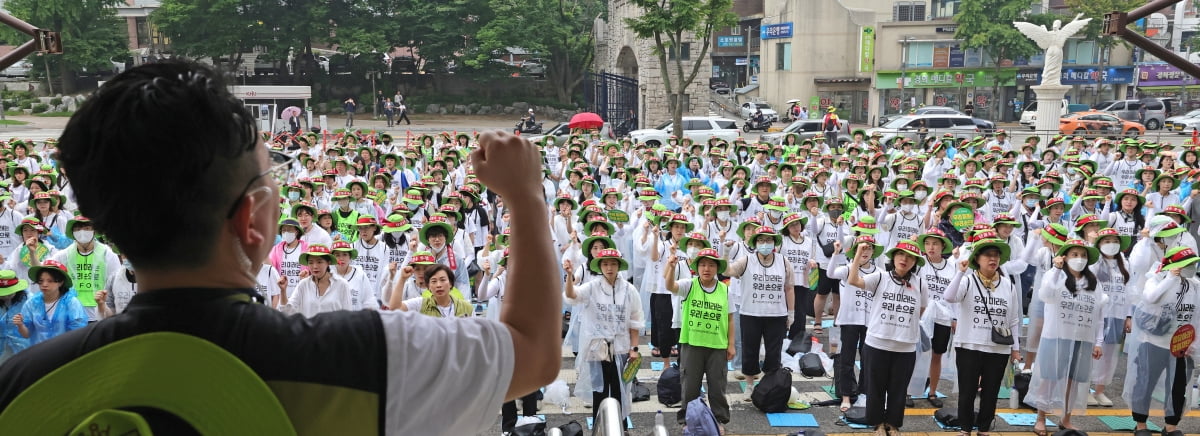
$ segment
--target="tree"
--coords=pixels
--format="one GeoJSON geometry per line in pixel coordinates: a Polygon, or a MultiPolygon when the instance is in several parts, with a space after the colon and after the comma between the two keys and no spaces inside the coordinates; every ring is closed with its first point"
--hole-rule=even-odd
{"type": "Polygon", "coordinates": [[[1081,33],[1089,40],[1097,41],[1102,50],[1107,51],[1119,44],[1128,45],[1124,40],[1111,36],[1102,33],[1105,14],[1115,11],[1122,11],[1127,12],[1146,3],[1146,0],[1066,0],[1067,5],[1073,13],[1082,13],[1084,18],[1092,18],[1088,25],[1081,33]]]}
{"type": "Polygon", "coordinates": [[[668,95],[668,106],[672,117],[673,135],[682,136],[682,113],[687,89],[694,81],[708,52],[712,33],[715,28],[727,27],[737,23],[737,17],[732,11],[732,0],[630,0],[644,12],[642,16],[624,20],[639,38],[653,38],[662,78],[668,95]],[[690,37],[701,44],[699,52],[690,54],[693,63],[690,72],[684,70],[684,60],[681,51],[682,43],[690,37]]]}
{"type": "Polygon", "coordinates": [[[557,100],[561,103],[569,103],[590,65],[594,54],[593,27],[596,18],[605,14],[605,3],[600,0],[490,0],[489,5],[496,16],[482,28],[476,36],[477,49],[472,61],[477,66],[490,62],[495,53],[510,47],[519,47],[546,57],[545,71],[546,79],[555,86],[557,100]]]}
{"type": "MultiPolygon", "coordinates": [[[[55,71],[62,80],[62,93],[75,93],[75,77],[81,72],[112,71],[112,59],[123,59],[129,55],[127,34],[124,22],[116,17],[115,5],[123,2],[119,0],[9,0],[3,5],[13,15],[36,27],[57,30],[62,34],[63,55],[50,55],[44,60],[51,71],[55,71]]],[[[2,34],[5,41],[11,44],[21,44],[32,37],[5,27],[2,34]]]]}
{"type": "Polygon", "coordinates": [[[263,34],[263,22],[252,17],[253,0],[163,0],[159,8],[153,12],[150,18],[164,35],[170,38],[173,52],[195,58],[210,57],[215,65],[233,73],[241,62],[242,54],[248,51],[259,36],[263,34]]]}
{"type": "Polygon", "coordinates": [[[993,96],[994,114],[1000,114],[1004,104],[999,97],[1001,86],[1014,78],[1016,73],[1004,71],[1003,61],[1033,56],[1040,50],[1035,43],[1015,28],[1012,23],[1018,21],[1026,21],[1041,25],[1053,20],[1053,16],[1029,13],[1033,0],[963,0],[959,13],[954,18],[958,25],[955,38],[961,41],[964,49],[979,49],[991,59],[993,70],[993,96]]]}

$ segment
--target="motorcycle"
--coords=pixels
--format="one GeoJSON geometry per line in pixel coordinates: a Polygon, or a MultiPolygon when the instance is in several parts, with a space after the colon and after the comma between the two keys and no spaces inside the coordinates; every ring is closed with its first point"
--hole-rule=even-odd
{"type": "Polygon", "coordinates": [[[772,124],[771,120],[765,120],[760,123],[753,120],[753,118],[747,118],[742,128],[743,132],[748,133],[753,130],[760,130],[764,132],[768,131],[772,124]]]}
{"type": "Polygon", "coordinates": [[[514,126],[514,134],[541,134],[543,131],[543,123],[539,122],[535,123],[529,123],[528,118],[524,117],[514,126]]]}

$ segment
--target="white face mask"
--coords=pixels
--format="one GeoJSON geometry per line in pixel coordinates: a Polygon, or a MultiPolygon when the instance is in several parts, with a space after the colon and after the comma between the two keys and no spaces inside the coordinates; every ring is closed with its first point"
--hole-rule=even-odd
{"type": "Polygon", "coordinates": [[[297,234],[296,232],[283,232],[281,235],[283,242],[290,244],[296,240],[297,234]]]}
{"type": "Polygon", "coordinates": [[[1050,189],[1042,189],[1041,188],[1040,193],[1043,197],[1050,197],[1054,190],[1050,189]]]}
{"type": "Polygon", "coordinates": [[[716,214],[718,220],[723,221],[728,221],[730,216],[730,212],[728,211],[717,211],[716,214]]]}
{"type": "Polygon", "coordinates": [[[125,259],[122,264],[128,271],[135,271],[134,267],[128,259],[125,259]]]}
{"type": "Polygon", "coordinates": [[[1108,256],[1112,256],[1117,254],[1120,250],[1120,243],[1106,243],[1100,245],[1099,249],[1104,255],[1108,256]]]}
{"type": "Polygon", "coordinates": [[[688,247],[687,250],[687,254],[688,258],[695,258],[698,253],[699,253],[700,249],[696,247],[688,247]]]}
{"type": "Polygon", "coordinates": [[[748,156],[748,153],[745,151],[740,151],[739,154],[740,157],[744,158],[748,156]]]}
{"type": "Polygon", "coordinates": [[[1068,266],[1074,271],[1083,272],[1087,265],[1087,258],[1073,258],[1066,261],[1068,266]]]}
{"type": "Polygon", "coordinates": [[[86,244],[92,242],[94,235],[94,231],[90,230],[78,230],[73,232],[74,239],[80,243],[86,244]]]}
{"type": "Polygon", "coordinates": [[[1030,208],[1034,208],[1038,206],[1039,201],[1036,199],[1030,199],[1025,201],[1025,205],[1030,208]]]}
{"type": "Polygon", "coordinates": [[[1186,266],[1181,269],[1181,277],[1185,279],[1190,279],[1196,277],[1197,273],[1197,267],[1195,263],[1190,265],[1186,266]]]}
{"type": "Polygon", "coordinates": [[[288,193],[288,197],[290,201],[296,201],[300,199],[300,193],[295,191],[291,191],[288,193]]]}
{"type": "Polygon", "coordinates": [[[916,191],[914,194],[914,198],[915,198],[919,201],[923,200],[927,197],[928,193],[928,192],[923,190],[921,191],[916,191]]]}
{"type": "Polygon", "coordinates": [[[903,204],[900,208],[903,213],[908,214],[912,214],[915,210],[917,205],[913,204],[903,204]]]}
{"type": "Polygon", "coordinates": [[[777,220],[782,216],[782,212],[773,210],[768,212],[768,214],[772,220],[777,220]]]}
{"type": "Polygon", "coordinates": [[[908,185],[904,183],[899,183],[901,184],[897,184],[897,189],[898,191],[902,191],[907,190],[908,186],[908,185]]]}
{"type": "Polygon", "coordinates": [[[774,242],[769,242],[767,243],[759,243],[756,247],[756,251],[760,254],[767,255],[773,252],[774,248],[774,242]]]}

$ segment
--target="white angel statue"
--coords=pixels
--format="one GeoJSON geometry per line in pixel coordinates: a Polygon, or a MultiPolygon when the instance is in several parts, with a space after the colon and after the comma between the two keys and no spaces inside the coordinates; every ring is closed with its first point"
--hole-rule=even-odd
{"type": "Polygon", "coordinates": [[[1055,20],[1051,29],[1026,22],[1013,22],[1014,26],[1026,36],[1037,43],[1039,47],[1045,50],[1045,58],[1041,85],[1061,85],[1061,70],[1063,59],[1063,47],[1068,38],[1084,28],[1092,19],[1079,19],[1083,14],[1079,14],[1070,22],[1063,26],[1061,20],[1055,20]]]}

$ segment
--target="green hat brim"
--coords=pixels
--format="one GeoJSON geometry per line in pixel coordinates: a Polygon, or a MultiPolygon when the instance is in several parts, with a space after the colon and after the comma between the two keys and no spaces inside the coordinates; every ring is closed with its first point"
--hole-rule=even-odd
{"type": "Polygon", "coordinates": [[[942,241],[944,247],[942,251],[943,257],[952,254],[954,247],[952,241],[947,237],[929,233],[917,235],[915,242],[924,250],[925,241],[930,238],[938,239],[942,241]]]}
{"type": "MultiPolygon", "coordinates": [[[[775,247],[780,247],[782,244],[782,235],[777,233],[772,235],[774,241],[775,247]]],[[[756,248],[757,244],[757,238],[762,235],[755,234],[748,242],[748,245],[752,248],[756,248]]]]}
{"type": "Polygon", "coordinates": [[[18,282],[10,286],[6,287],[0,287],[0,297],[12,295],[20,291],[24,290],[28,288],[28,281],[23,279],[18,279],[18,282]]]}
{"type": "Polygon", "coordinates": [[[686,251],[688,243],[693,240],[702,242],[706,246],[703,248],[712,248],[711,241],[703,238],[699,239],[694,239],[689,237],[685,235],[685,236],[681,238],[677,246],[680,249],[686,251]]]}
{"type": "Polygon", "coordinates": [[[924,258],[921,254],[897,247],[894,247],[886,252],[886,257],[891,260],[897,252],[902,252],[913,256],[917,259],[916,264],[913,268],[918,269],[924,266],[925,262],[924,258]]]}
{"type": "Polygon", "coordinates": [[[53,267],[42,265],[29,267],[28,275],[29,279],[36,283],[39,279],[40,273],[44,270],[52,270],[61,273],[64,277],[64,282],[60,291],[61,294],[65,294],[67,290],[73,287],[73,282],[70,274],[53,267]]]}
{"type": "MultiPolygon", "coordinates": [[[[1053,245],[1057,247],[1061,247],[1065,242],[1049,234],[1044,228],[1040,228],[1042,229],[1038,229],[1038,233],[1047,241],[1053,245]]],[[[1062,234],[1067,235],[1066,229],[1064,227],[1062,234]]]]}
{"type": "Polygon", "coordinates": [[[627,271],[629,267],[628,262],[623,258],[604,257],[592,259],[589,263],[589,270],[597,274],[601,274],[600,265],[600,261],[607,259],[614,259],[619,261],[620,266],[618,271],[627,271]]]}
{"type": "Polygon", "coordinates": [[[995,247],[999,249],[1001,253],[1000,265],[1002,265],[1009,261],[1011,253],[1011,247],[1006,243],[998,239],[990,239],[988,240],[980,241],[973,243],[972,249],[968,264],[971,269],[978,270],[979,266],[976,260],[978,254],[988,247],[995,247]]]}
{"type": "Polygon", "coordinates": [[[444,229],[447,235],[447,245],[451,244],[454,238],[456,229],[448,223],[442,222],[435,222],[433,223],[427,223],[421,227],[419,234],[420,242],[426,246],[429,246],[427,235],[429,229],[436,227],[440,227],[444,229]]]}
{"type": "Polygon", "coordinates": [[[584,255],[586,256],[590,253],[590,248],[595,241],[600,240],[604,241],[609,245],[605,248],[615,249],[616,247],[614,241],[610,237],[606,236],[592,236],[585,239],[582,244],[581,249],[584,255]]]}
{"type": "Polygon", "coordinates": [[[1186,259],[1173,263],[1165,265],[1161,268],[1164,270],[1171,270],[1175,269],[1182,268],[1200,261],[1200,257],[1193,256],[1186,259]]]}
{"type": "Polygon", "coordinates": [[[1068,250],[1077,247],[1085,249],[1088,254],[1088,266],[1096,263],[1099,258],[1099,250],[1093,246],[1079,245],[1070,245],[1063,243],[1056,252],[1056,256],[1060,256],[1065,257],[1068,250]]]}
{"type": "Polygon", "coordinates": [[[698,264],[701,259],[708,259],[716,261],[718,265],[717,275],[723,274],[727,268],[727,261],[723,259],[717,257],[705,256],[698,256],[697,258],[693,259],[689,265],[693,271],[698,271],[698,264]]]}
{"type": "Polygon", "coordinates": [[[358,257],[358,253],[356,249],[352,248],[348,249],[350,250],[342,249],[331,249],[331,251],[334,255],[334,259],[336,260],[336,253],[340,252],[344,252],[348,251],[350,255],[351,259],[355,259],[358,257]]]}
{"type": "Polygon", "coordinates": [[[326,258],[327,261],[332,264],[336,263],[336,259],[332,253],[310,253],[306,252],[300,254],[299,259],[299,263],[303,266],[307,266],[310,258],[314,256],[326,258]]]}
{"type": "MultiPolygon", "coordinates": [[[[873,244],[873,248],[872,259],[877,258],[884,253],[884,247],[877,243],[873,244]]],[[[860,243],[856,242],[848,247],[844,248],[845,255],[852,258],[856,254],[855,251],[860,243]]]]}

